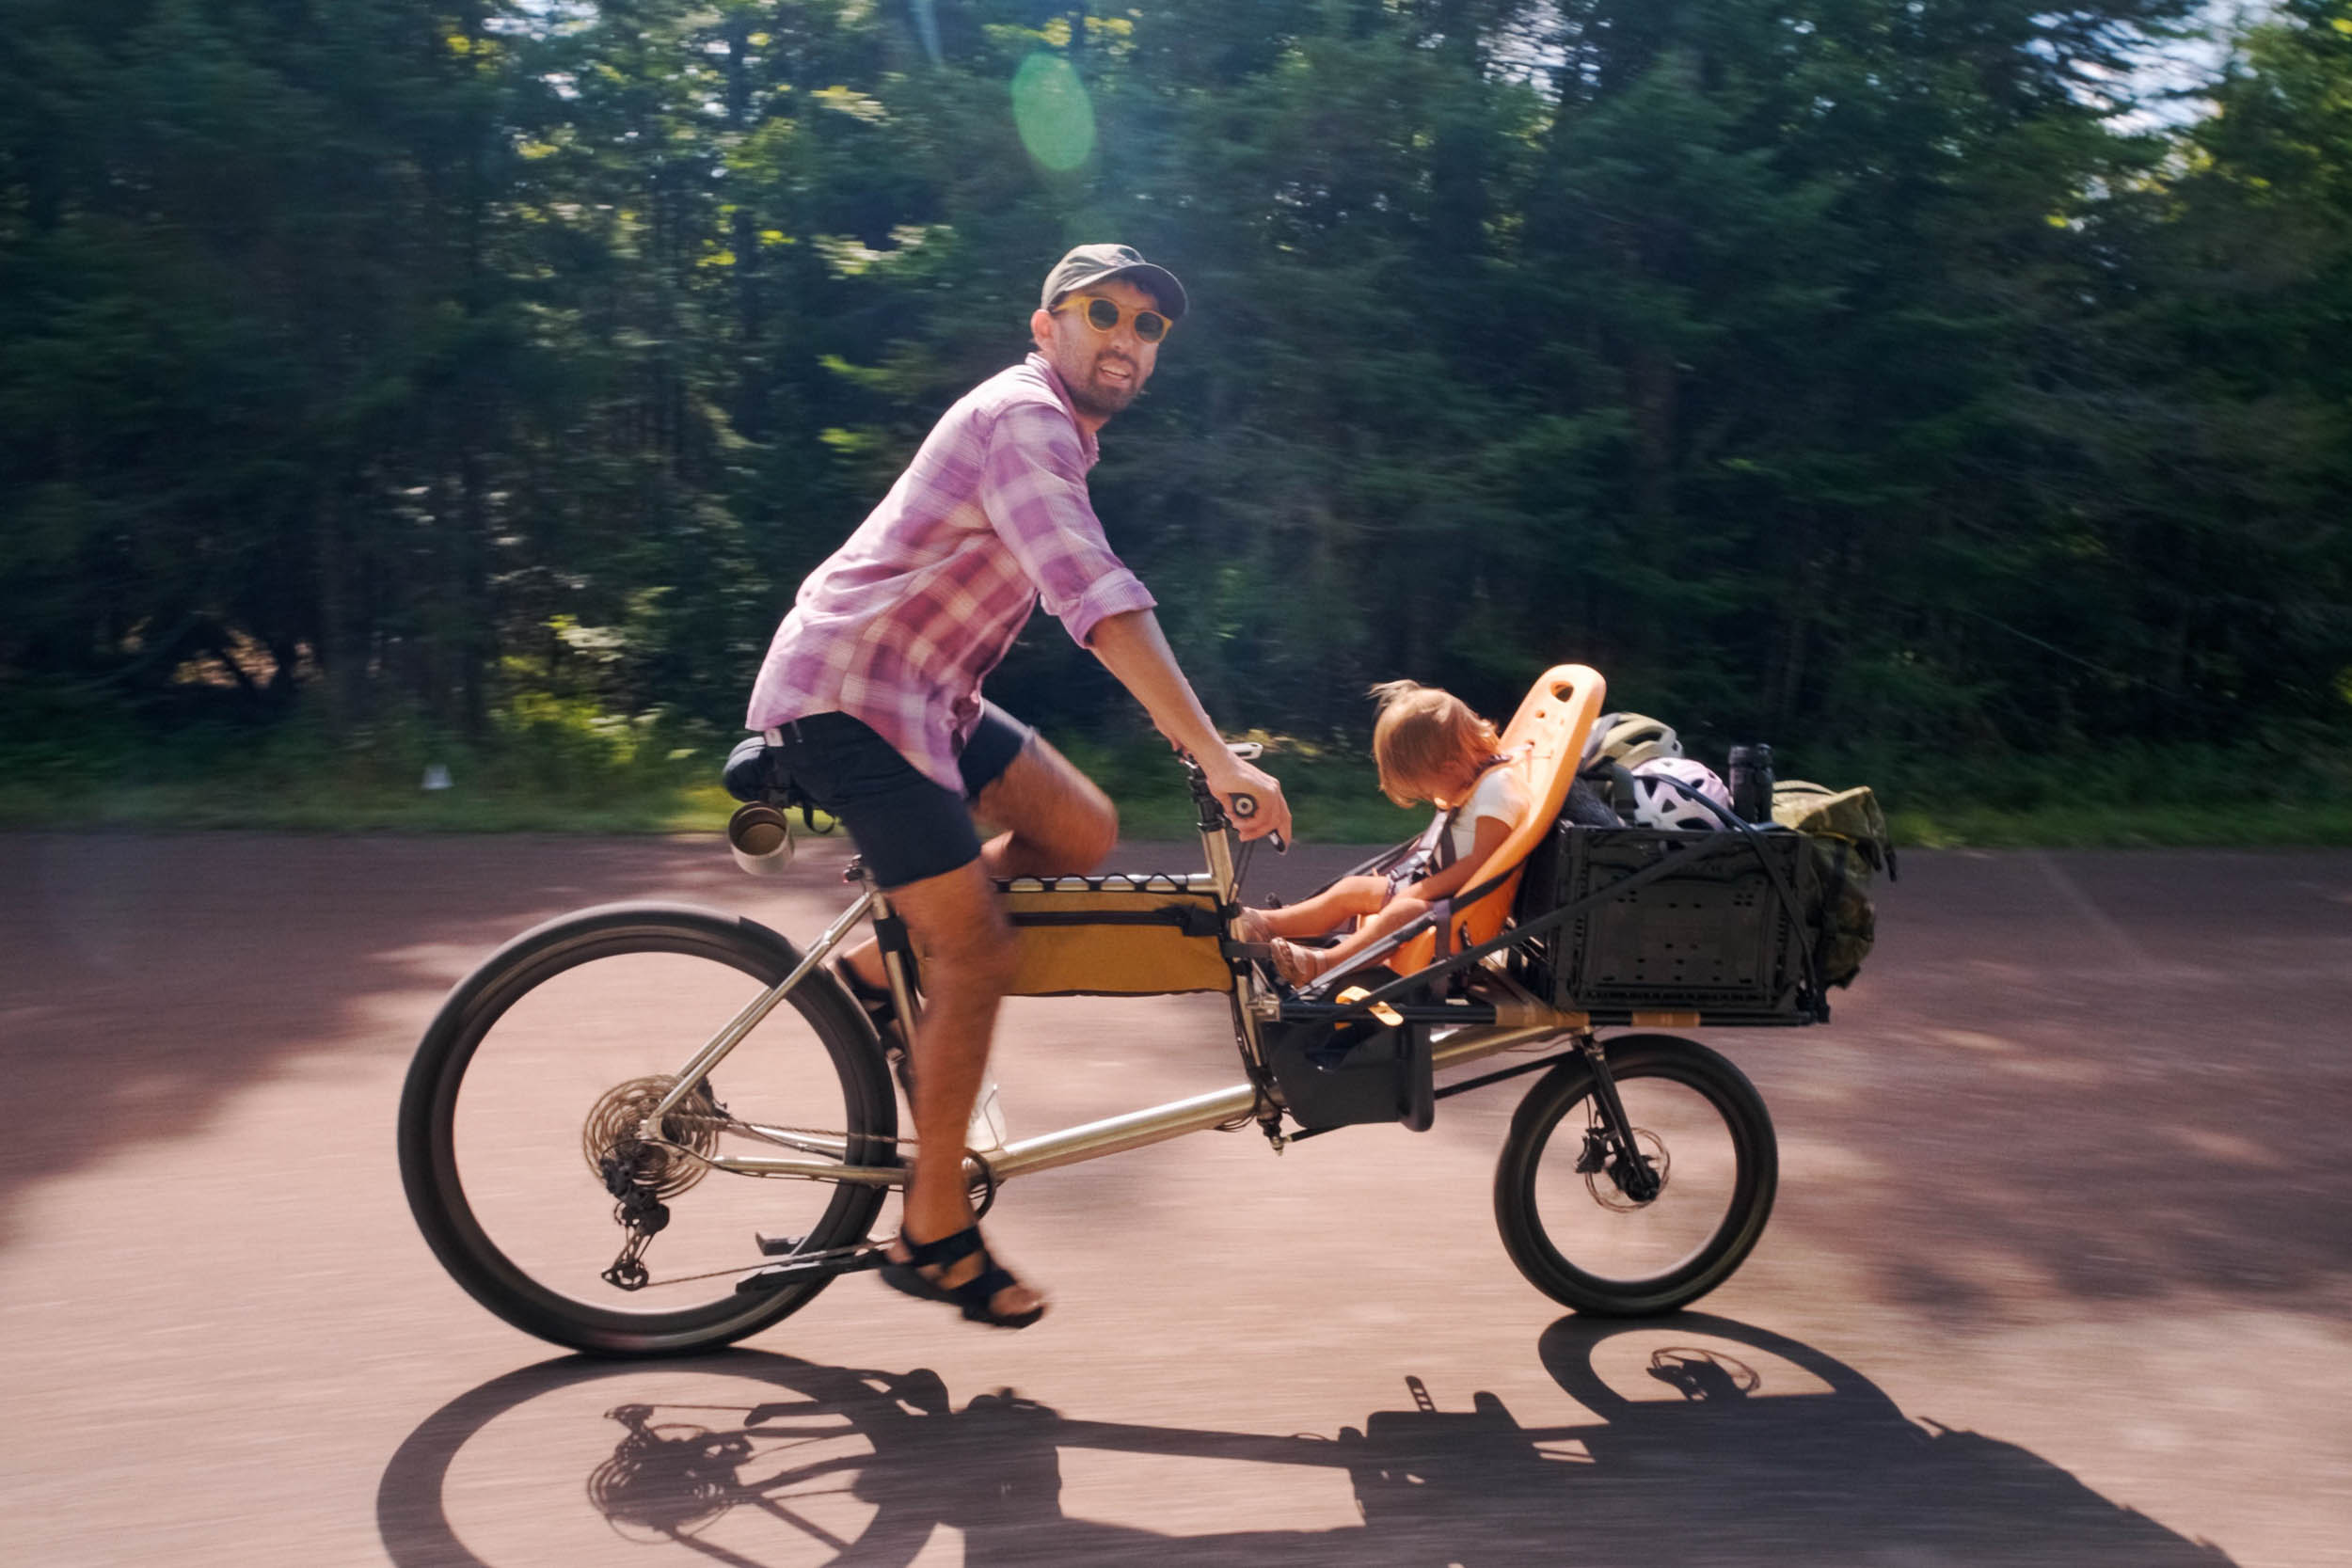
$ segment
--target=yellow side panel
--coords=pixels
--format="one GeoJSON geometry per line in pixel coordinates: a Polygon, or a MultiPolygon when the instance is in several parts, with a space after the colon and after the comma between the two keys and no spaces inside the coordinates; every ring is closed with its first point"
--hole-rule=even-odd
{"type": "Polygon", "coordinates": [[[1020,948],[1019,965],[1010,995],[1136,995],[1231,990],[1234,981],[1215,935],[1192,936],[1172,925],[1119,923],[1100,916],[1190,909],[1201,928],[1215,919],[1215,895],[1205,891],[1098,891],[1080,889],[1007,893],[1004,896],[1020,948]],[[1024,924],[1024,915],[1080,923],[1024,924]]]}

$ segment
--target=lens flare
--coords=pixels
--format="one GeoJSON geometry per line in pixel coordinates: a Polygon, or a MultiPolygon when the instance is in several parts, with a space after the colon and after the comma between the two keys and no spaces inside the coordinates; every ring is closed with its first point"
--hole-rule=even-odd
{"type": "Polygon", "coordinates": [[[1073,67],[1060,55],[1039,51],[1024,60],[1013,79],[1011,93],[1016,127],[1026,150],[1039,165],[1059,173],[1078,169],[1091,154],[1095,139],[1095,120],[1089,98],[1073,67]]]}

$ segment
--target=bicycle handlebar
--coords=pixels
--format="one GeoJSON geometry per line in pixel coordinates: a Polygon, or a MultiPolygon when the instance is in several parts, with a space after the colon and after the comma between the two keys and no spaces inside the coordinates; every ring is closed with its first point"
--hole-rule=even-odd
{"type": "MultiPolygon", "coordinates": [[[[1231,819],[1248,820],[1256,815],[1261,802],[1251,792],[1238,791],[1221,799],[1209,786],[1205,770],[1192,753],[1178,747],[1177,754],[1185,769],[1193,796],[1202,814],[1202,828],[1212,831],[1231,826],[1231,819]]],[[[1250,761],[1263,753],[1263,747],[1257,742],[1228,743],[1228,750],[1237,758],[1250,761]]],[[[1286,837],[1278,832],[1265,835],[1277,853],[1287,854],[1286,837]]]]}

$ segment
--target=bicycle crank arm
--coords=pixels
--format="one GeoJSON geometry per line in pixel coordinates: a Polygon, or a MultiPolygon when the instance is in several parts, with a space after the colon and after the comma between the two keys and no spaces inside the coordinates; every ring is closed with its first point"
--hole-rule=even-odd
{"type": "MultiPolygon", "coordinates": [[[[888,1262],[886,1251],[877,1243],[860,1247],[837,1249],[794,1259],[748,1275],[734,1286],[737,1294],[746,1294],[782,1288],[795,1283],[879,1269],[888,1262]]],[[[763,1253],[774,1253],[778,1243],[791,1244],[794,1239],[762,1235],[757,1238],[763,1253]]]]}

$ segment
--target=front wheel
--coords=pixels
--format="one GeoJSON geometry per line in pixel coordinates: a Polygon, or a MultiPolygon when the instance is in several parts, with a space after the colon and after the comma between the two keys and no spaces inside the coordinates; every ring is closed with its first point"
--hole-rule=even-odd
{"type": "Polygon", "coordinates": [[[702,1157],[717,1153],[841,1158],[857,1166],[896,1163],[897,1105],[874,1035],[828,974],[807,975],[665,1117],[658,1142],[638,1138],[644,1119],[700,1048],[800,962],[789,942],[757,924],[688,908],[619,904],[560,918],[514,940],[457,987],[430,1025],[411,1067],[399,1112],[399,1149],[407,1200],[429,1245],[458,1283],[493,1312],[523,1330],[573,1349],[615,1356],[680,1354],[723,1345],[772,1323],[813,1298],[825,1277],[739,1293],[737,1284],[767,1263],[758,1237],[792,1237],[801,1255],[862,1243],[885,1197],[880,1186],[743,1175],[710,1167],[702,1157]]]}
{"type": "Polygon", "coordinates": [[[1777,1187],[1776,1140],[1763,1100],[1737,1066],[1707,1047],[1673,1036],[1625,1036],[1607,1042],[1607,1065],[1633,1132],[1634,1158],[1608,1133],[1592,1066],[1581,1057],[1569,1059],[1539,1080],[1517,1110],[1498,1164],[1495,1184],[1496,1221],[1507,1250],[1523,1275],[1546,1294],[1581,1312],[1613,1318],[1669,1313],[1708,1293],[1734,1274],[1762,1234],[1777,1187]]]}

